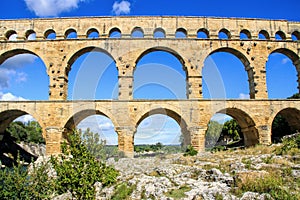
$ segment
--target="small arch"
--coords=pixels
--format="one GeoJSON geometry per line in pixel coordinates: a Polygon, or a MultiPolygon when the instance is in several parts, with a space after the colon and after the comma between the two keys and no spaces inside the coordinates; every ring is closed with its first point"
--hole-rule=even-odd
{"type": "Polygon", "coordinates": [[[153,33],[153,37],[156,38],[166,38],[166,34],[164,29],[160,28],[156,28],[153,33]]]}
{"type": "Polygon", "coordinates": [[[228,115],[237,121],[240,127],[243,134],[244,141],[244,145],[248,147],[251,146],[255,145],[259,143],[259,136],[257,128],[255,127],[256,125],[253,119],[244,111],[238,108],[228,108],[218,111],[217,113],[227,114],[228,115]]]}
{"type": "Polygon", "coordinates": [[[265,30],[261,30],[258,35],[258,39],[263,40],[269,40],[270,38],[270,37],[269,33],[265,30]]]}
{"type": "Polygon", "coordinates": [[[197,38],[204,39],[208,39],[209,37],[209,31],[207,29],[203,28],[202,28],[198,30],[197,33],[197,38]]]}
{"type": "Polygon", "coordinates": [[[47,30],[44,34],[44,39],[46,39],[51,40],[56,39],[56,32],[52,29],[47,30]]]}
{"type": "Polygon", "coordinates": [[[299,41],[300,39],[300,32],[298,31],[294,31],[291,35],[292,40],[295,41],[299,41]]]}
{"type": "Polygon", "coordinates": [[[175,38],[187,38],[187,33],[186,29],[182,28],[178,28],[175,33],[175,38]]]}
{"type": "Polygon", "coordinates": [[[230,32],[226,29],[224,28],[220,30],[218,34],[219,39],[223,39],[228,40],[226,39],[231,39],[231,35],[230,32]]]}
{"type": "Polygon", "coordinates": [[[116,28],[112,28],[109,32],[109,38],[121,38],[122,37],[122,33],[121,33],[120,29],[115,27],[116,28]]]}
{"type": "Polygon", "coordinates": [[[278,40],[286,40],[286,36],[284,32],[280,31],[277,31],[275,34],[275,39],[278,40]]]}
{"type": "Polygon", "coordinates": [[[97,29],[93,28],[92,28],[88,30],[86,36],[87,34],[87,38],[99,38],[99,33],[97,29]]]}
{"type": "Polygon", "coordinates": [[[131,38],[143,38],[144,37],[144,33],[142,29],[143,28],[137,27],[136,27],[132,30],[131,34],[131,38]]]}
{"type": "Polygon", "coordinates": [[[27,32],[26,30],[25,36],[27,40],[35,40],[36,38],[36,34],[34,30],[28,30],[27,32]]]}
{"type": "Polygon", "coordinates": [[[65,33],[65,39],[76,39],[77,37],[77,33],[75,29],[71,28],[72,29],[68,29],[65,33]]]}
{"type": "Polygon", "coordinates": [[[14,41],[17,40],[17,32],[14,30],[10,30],[8,31],[7,31],[5,35],[6,39],[10,41],[14,41]]]}
{"type": "Polygon", "coordinates": [[[271,139],[272,143],[282,142],[281,141],[282,137],[286,135],[292,134],[300,131],[300,112],[298,109],[294,108],[285,108],[278,112],[274,118],[272,124],[271,139]]]}
{"type": "Polygon", "coordinates": [[[250,34],[249,30],[243,29],[240,33],[240,39],[247,39],[245,40],[250,39],[251,39],[251,32],[250,34]]]}

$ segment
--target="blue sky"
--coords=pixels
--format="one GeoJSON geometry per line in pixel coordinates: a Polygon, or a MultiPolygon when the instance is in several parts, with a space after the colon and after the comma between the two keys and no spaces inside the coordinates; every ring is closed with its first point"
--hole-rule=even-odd
{"type": "MultiPolygon", "coordinates": [[[[259,18],[274,19],[284,19],[292,21],[300,21],[299,9],[300,1],[292,0],[280,1],[276,0],[268,1],[254,0],[248,3],[235,0],[226,2],[219,0],[204,1],[200,0],[127,0],[118,1],[112,0],[12,0],[1,2],[0,13],[0,19],[36,18],[45,17],[104,16],[114,16],[123,15],[132,16],[147,15],[206,16],[259,18]]],[[[179,61],[169,53],[163,52],[154,52],[144,56],[137,65],[135,73],[134,94],[134,99],[180,99],[185,98],[185,73],[179,61]],[[163,77],[157,76],[158,67],[163,77]]],[[[98,52],[94,52],[82,56],[76,60],[69,75],[70,84],[68,99],[116,99],[118,92],[117,72],[114,62],[107,56],[98,52]]],[[[0,99],[5,100],[47,100],[49,83],[44,64],[40,59],[31,55],[25,54],[13,57],[0,66],[0,99]]],[[[243,65],[235,56],[227,53],[216,53],[207,58],[203,71],[204,77],[204,83],[203,92],[204,98],[249,98],[248,78],[243,65]],[[215,88],[220,88],[213,84],[212,76],[216,76],[218,72],[223,90],[216,92],[215,88]]],[[[281,54],[271,54],[266,65],[267,71],[267,82],[269,94],[269,98],[285,98],[297,92],[296,71],[289,58],[281,54]]],[[[180,128],[173,119],[159,115],[148,118],[141,123],[135,138],[135,143],[138,144],[147,142],[151,143],[162,142],[166,144],[174,144],[179,142],[180,128]]],[[[84,129],[89,126],[93,131],[98,132],[111,144],[115,144],[117,140],[111,121],[104,116],[88,117],[80,123],[78,127],[84,129]]],[[[225,117],[216,115],[215,120],[221,120],[225,117]]],[[[25,119],[31,119],[27,115],[25,119]]]]}

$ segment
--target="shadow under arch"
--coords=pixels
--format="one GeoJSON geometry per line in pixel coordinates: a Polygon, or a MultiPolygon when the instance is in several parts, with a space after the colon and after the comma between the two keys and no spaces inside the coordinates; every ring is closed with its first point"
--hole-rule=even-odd
{"type": "Polygon", "coordinates": [[[279,111],[275,116],[272,121],[272,129],[271,136],[272,142],[276,141],[276,139],[281,139],[283,136],[295,133],[300,131],[300,110],[299,110],[296,108],[288,107],[290,108],[285,108],[279,111]],[[280,122],[280,120],[282,119],[282,117],[289,127],[277,127],[275,126],[285,125],[280,122]],[[273,129],[279,128],[280,130],[279,134],[276,130],[273,129]],[[288,128],[290,130],[283,130],[284,128],[288,128]],[[288,131],[283,133],[282,131],[288,131]]]}
{"type": "Polygon", "coordinates": [[[170,109],[166,108],[157,108],[155,109],[149,110],[142,114],[138,121],[136,123],[136,128],[138,127],[143,120],[150,116],[158,114],[165,115],[175,120],[180,127],[181,128],[181,132],[184,138],[183,144],[184,146],[192,144],[191,143],[191,136],[188,130],[187,124],[185,120],[181,117],[181,115],[174,111],[170,109]]]}
{"type": "Polygon", "coordinates": [[[254,73],[253,69],[250,65],[250,63],[247,57],[242,53],[240,51],[230,47],[222,47],[212,51],[207,55],[205,60],[207,60],[208,57],[216,53],[222,52],[229,53],[232,55],[233,55],[239,59],[242,63],[244,66],[245,71],[247,72],[248,78],[249,89],[250,93],[250,97],[251,99],[255,99],[255,88],[254,77],[254,73]]]}
{"type": "Polygon", "coordinates": [[[257,128],[255,127],[255,123],[254,121],[247,113],[240,109],[236,108],[225,108],[227,109],[223,109],[217,112],[218,113],[226,114],[230,116],[237,121],[237,122],[241,128],[241,130],[243,134],[244,141],[244,145],[247,147],[255,145],[259,143],[259,136],[257,128]]]}

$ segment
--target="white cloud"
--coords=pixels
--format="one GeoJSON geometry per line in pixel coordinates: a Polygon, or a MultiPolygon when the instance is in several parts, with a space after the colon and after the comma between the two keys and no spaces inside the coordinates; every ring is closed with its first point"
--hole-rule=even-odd
{"type": "Polygon", "coordinates": [[[17,39],[17,34],[13,34],[7,39],[11,41],[16,41],[17,39]]]}
{"type": "Polygon", "coordinates": [[[36,121],[32,116],[28,114],[29,115],[25,115],[21,116],[14,120],[15,121],[19,121],[24,123],[28,123],[30,121],[36,121]]]}
{"type": "Polygon", "coordinates": [[[250,95],[248,94],[240,93],[239,95],[239,99],[250,99],[250,95]]]}
{"type": "Polygon", "coordinates": [[[29,100],[22,97],[16,96],[11,93],[1,93],[0,91],[0,101],[25,101],[29,100]]]}
{"type": "Polygon", "coordinates": [[[0,90],[6,88],[10,87],[9,86],[10,81],[13,80],[17,83],[25,82],[27,79],[27,74],[18,70],[19,69],[26,65],[28,65],[34,63],[36,58],[38,58],[34,55],[28,54],[21,54],[12,57],[8,59],[3,63],[0,66],[0,90]]]}
{"type": "Polygon", "coordinates": [[[213,121],[217,121],[219,123],[223,124],[227,121],[232,119],[233,118],[225,114],[221,113],[218,113],[214,115],[211,119],[213,121]]]}
{"type": "Polygon", "coordinates": [[[281,63],[284,64],[288,63],[290,60],[289,58],[285,58],[281,60],[281,63]]]}
{"type": "Polygon", "coordinates": [[[130,12],[130,4],[131,6],[130,2],[123,0],[120,2],[115,2],[113,5],[113,10],[112,10],[114,14],[118,15],[123,14],[129,14],[130,12]]]}
{"type": "Polygon", "coordinates": [[[36,15],[40,17],[53,16],[57,16],[61,13],[63,12],[67,12],[72,10],[78,8],[78,4],[81,2],[88,1],[86,0],[24,0],[29,10],[33,11],[36,15]]]}

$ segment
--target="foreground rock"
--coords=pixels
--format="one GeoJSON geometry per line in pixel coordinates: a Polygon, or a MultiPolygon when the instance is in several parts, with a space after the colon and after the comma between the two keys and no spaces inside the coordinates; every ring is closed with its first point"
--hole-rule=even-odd
{"type": "MultiPolygon", "coordinates": [[[[245,191],[238,195],[232,191],[236,188],[238,182],[242,184],[252,179],[255,180],[260,179],[279,169],[280,172],[289,171],[289,175],[292,182],[300,181],[299,176],[300,164],[298,162],[293,162],[295,156],[277,156],[270,152],[264,152],[254,148],[253,152],[226,152],[214,154],[208,152],[194,157],[185,157],[181,154],[165,155],[161,155],[156,157],[138,158],[122,158],[118,160],[112,159],[107,160],[107,164],[115,167],[120,173],[118,180],[118,184],[125,183],[129,186],[134,188],[128,199],[138,200],[139,199],[157,199],[168,200],[176,199],[193,200],[200,200],[224,199],[233,200],[237,199],[246,200],[251,200],[255,199],[259,200],[270,199],[274,199],[268,194],[264,193],[260,194],[252,191],[245,191]]],[[[95,183],[96,193],[96,199],[103,200],[112,198],[116,190],[116,185],[108,187],[102,187],[101,183],[95,183]]],[[[71,194],[67,194],[55,197],[56,200],[61,199],[68,199],[71,194]]],[[[295,194],[299,192],[299,186],[296,186],[295,194]]]]}

